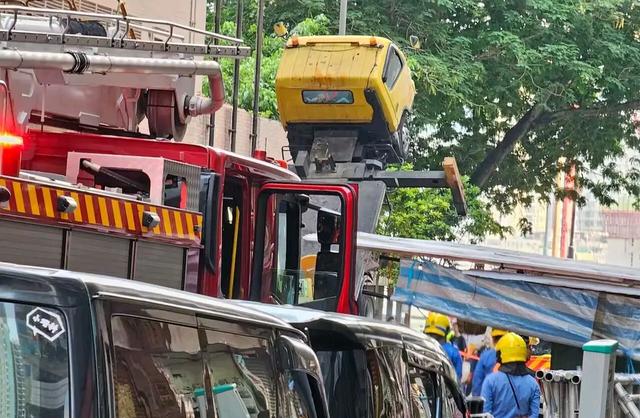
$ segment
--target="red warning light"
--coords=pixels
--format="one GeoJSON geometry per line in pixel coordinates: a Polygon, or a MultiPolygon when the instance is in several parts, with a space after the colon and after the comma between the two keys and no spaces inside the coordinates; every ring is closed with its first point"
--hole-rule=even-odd
{"type": "Polygon", "coordinates": [[[18,177],[20,172],[21,162],[21,157],[23,146],[23,138],[6,133],[0,133],[0,175],[18,177]]]}

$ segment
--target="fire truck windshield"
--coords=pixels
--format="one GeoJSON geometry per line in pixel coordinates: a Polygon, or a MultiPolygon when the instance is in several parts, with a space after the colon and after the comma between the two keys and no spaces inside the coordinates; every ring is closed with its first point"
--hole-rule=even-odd
{"type": "Polygon", "coordinates": [[[0,386],[3,396],[0,406],[0,417],[65,418],[69,416],[69,373],[66,325],[61,312],[53,309],[15,303],[0,302],[0,386]]]}
{"type": "Polygon", "coordinates": [[[263,290],[269,283],[270,297],[278,304],[299,304],[321,309],[334,310],[342,283],[343,257],[343,229],[341,212],[343,204],[339,196],[327,194],[310,195],[278,194],[273,193],[268,199],[267,206],[273,217],[265,222],[263,269],[263,290]]]}

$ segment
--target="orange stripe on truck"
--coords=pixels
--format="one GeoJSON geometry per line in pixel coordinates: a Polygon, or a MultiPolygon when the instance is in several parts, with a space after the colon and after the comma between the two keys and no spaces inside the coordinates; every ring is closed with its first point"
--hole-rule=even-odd
{"type": "Polygon", "coordinates": [[[24,220],[29,218],[34,221],[41,221],[45,220],[94,228],[102,231],[119,232],[125,234],[136,234],[151,238],[167,239],[189,245],[199,245],[201,237],[202,214],[180,209],[150,205],[144,202],[139,202],[66,187],[51,187],[42,183],[25,180],[19,180],[0,176],[0,186],[6,187],[12,193],[9,202],[0,206],[0,216],[17,216],[24,220]],[[61,196],[68,196],[76,202],[77,208],[68,214],[57,210],[57,199],[61,196]],[[145,211],[156,213],[160,218],[160,224],[151,230],[142,226],[142,218],[145,211]]]}

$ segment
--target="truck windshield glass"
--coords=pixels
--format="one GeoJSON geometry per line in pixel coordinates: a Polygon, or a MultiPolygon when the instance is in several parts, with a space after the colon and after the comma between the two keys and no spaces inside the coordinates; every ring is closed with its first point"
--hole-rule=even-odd
{"type": "Polygon", "coordinates": [[[301,195],[288,193],[270,195],[267,200],[264,239],[262,290],[267,290],[272,301],[282,304],[300,304],[322,309],[330,309],[336,303],[342,281],[343,259],[343,248],[342,201],[337,195],[301,195]]]}
{"type": "Polygon", "coordinates": [[[69,377],[67,329],[62,313],[54,309],[16,303],[0,302],[0,417],[17,418],[65,418],[69,416],[69,377]]]}

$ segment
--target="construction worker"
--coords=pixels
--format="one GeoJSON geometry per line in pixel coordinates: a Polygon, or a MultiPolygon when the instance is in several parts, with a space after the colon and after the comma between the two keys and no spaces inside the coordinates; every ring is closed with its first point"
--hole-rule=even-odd
{"type": "Polygon", "coordinates": [[[507,333],[500,339],[496,345],[497,358],[501,365],[499,371],[488,376],[482,385],[481,396],[485,399],[484,412],[490,414],[495,418],[538,418],[540,406],[540,389],[534,377],[530,375],[526,366],[527,356],[527,345],[522,337],[514,333],[507,333]]]}
{"type": "Polygon", "coordinates": [[[430,312],[427,319],[424,330],[424,333],[436,339],[440,343],[450,360],[456,371],[458,379],[460,379],[462,375],[462,360],[458,349],[450,342],[446,341],[446,337],[450,331],[450,321],[447,316],[434,312],[430,312]]]}
{"type": "Polygon", "coordinates": [[[494,348],[500,338],[508,332],[500,329],[492,329],[491,334],[492,342],[492,346],[483,351],[474,369],[472,380],[472,396],[480,396],[483,383],[486,377],[493,372],[493,370],[496,365],[496,351],[494,348]]]}

